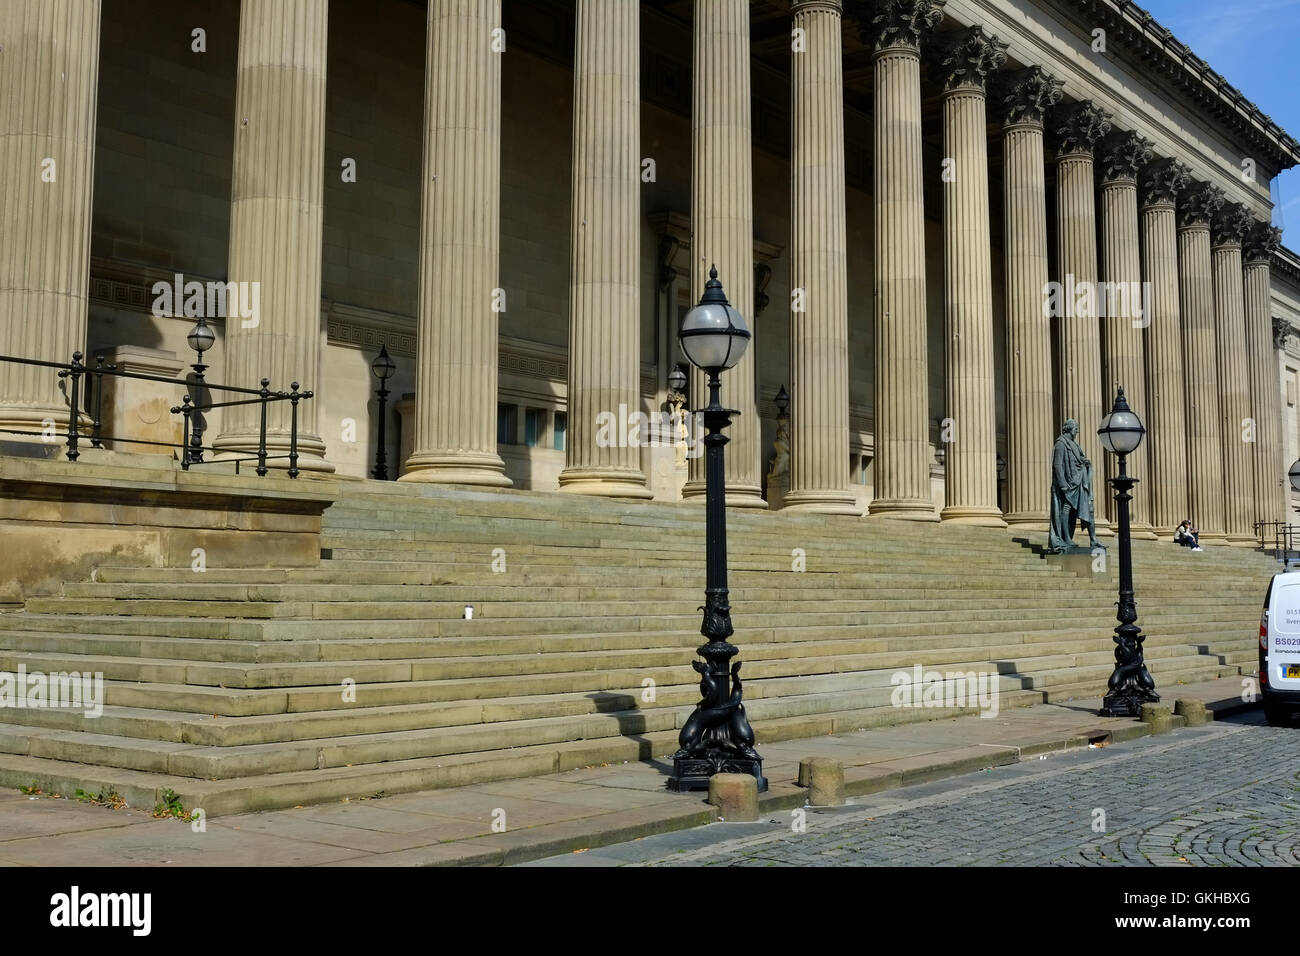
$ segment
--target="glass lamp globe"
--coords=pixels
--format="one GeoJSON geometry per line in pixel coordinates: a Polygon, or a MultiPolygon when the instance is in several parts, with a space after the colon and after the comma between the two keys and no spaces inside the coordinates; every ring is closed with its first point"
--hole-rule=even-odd
{"type": "Polygon", "coordinates": [[[685,371],[680,364],[675,364],[668,377],[668,384],[670,388],[677,392],[683,392],[687,383],[687,376],[685,371]]]}
{"type": "Polygon", "coordinates": [[[1135,451],[1142,441],[1146,430],[1138,416],[1129,407],[1121,387],[1111,413],[1104,418],[1098,430],[1099,439],[1106,450],[1119,455],[1127,455],[1135,451]]]}
{"type": "Polygon", "coordinates": [[[1292,489],[1300,492],[1300,459],[1299,459],[1291,465],[1289,470],[1288,475],[1292,489]]]}
{"type": "Polygon", "coordinates": [[[372,363],[371,368],[373,374],[382,382],[391,377],[394,372],[396,367],[394,363],[387,352],[386,344],[381,346],[381,351],[372,363]]]}
{"type": "Polygon", "coordinates": [[[197,323],[187,335],[187,342],[192,349],[201,355],[213,346],[215,339],[215,334],[208,326],[204,317],[199,317],[197,323]]]}
{"type": "Polygon", "coordinates": [[[739,362],[748,345],[751,335],[742,316],[728,303],[717,275],[716,268],[712,268],[700,303],[683,317],[679,331],[679,341],[683,352],[691,363],[702,370],[713,373],[732,368],[739,362]]]}

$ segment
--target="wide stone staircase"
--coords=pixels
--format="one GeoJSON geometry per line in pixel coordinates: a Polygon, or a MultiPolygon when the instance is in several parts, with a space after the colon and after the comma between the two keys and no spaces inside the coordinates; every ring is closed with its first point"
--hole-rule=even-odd
{"type": "MultiPolygon", "coordinates": [[[[220,552],[208,553],[206,571],[99,567],[92,581],[67,583],[60,594],[0,616],[0,671],[103,672],[106,704],[97,719],[75,709],[0,709],[0,786],[118,794],[132,805],[151,807],[170,789],[184,805],[212,815],[458,785],[670,754],[699,692],[694,660],[703,598],[703,509],[695,504],[628,503],[525,492],[478,491],[368,481],[345,484],[342,498],[327,511],[319,570],[222,570],[220,552]]],[[[730,585],[747,709],[760,743],[972,712],[972,708],[896,707],[892,677],[919,664],[927,671],[996,673],[1000,708],[1100,694],[1113,665],[1114,580],[1063,572],[1005,530],[732,511],[729,515],[730,585]]],[[[1255,552],[1223,548],[1192,554],[1167,543],[1134,542],[1136,586],[1149,668],[1166,697],[1181,683],[1254,671],[1259,609],[1274,562],[1255,552]]]]}

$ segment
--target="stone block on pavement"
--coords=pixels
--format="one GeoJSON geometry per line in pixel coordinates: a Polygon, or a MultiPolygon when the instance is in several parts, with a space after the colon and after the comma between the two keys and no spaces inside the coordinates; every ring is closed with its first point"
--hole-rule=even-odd
{"type": "Polygon", "coordinates": [[[749,774],[720,773],[712,776],[709,781],[708,802],[718,808],[721,818],[728,822],[755,822],[758,818],[758,803],[757,780],[749,774]]]}

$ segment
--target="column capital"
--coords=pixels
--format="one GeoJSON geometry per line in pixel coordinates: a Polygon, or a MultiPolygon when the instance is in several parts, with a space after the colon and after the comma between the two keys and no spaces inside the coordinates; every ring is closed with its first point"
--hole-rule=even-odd
{"type": "Polygon", "coordinates": [[[870,22],[864,22],[861,27],[861,37],[864,43],[870,44],[876,54],[890,49],[903,48],[919,52],[923,39],[936,28],[943,18],[943,6],[946,0],[878,0],[872,5],[870,22]]]}
{"type": "Polygon", "coordinates": [[[1179,194],[1186,189],[1190,181],[1190,171],[1186,165],[1176,158],[1157,158],[1147,164],[1139,173],[1139,187],[1142,198],[1142,204],[1147,207],[1162,205],[1175,205],[1179,194]]]}
{"type": "Polygon", "coordinates": [[[1240,246],[1243,237],[1255,219],[1244,205],[1235,202],[1224,204],[1211,222],[1212,246],[1240,246]]]}
{"type": "Polygon", "coordinates": [[[1256,220],[1249,226],[1243,241],[1244,258],[1247,263],[1259,263],[1268,264],[1281,243],[1282,230],[1264,221],[1256,220]]]}
{"type": "Polygon", "coordinates": [[[1153,159],[1152,142],[1135,131],[1125,130],[1111,132],[1097,145],[1097,159],[1103,184],[1118,183],[1136,184],[1139,172],[1153,159]]]}
{"type": "Polygon", "coordinates": [[[1111,131],[1111,114],[1086,99],[1059,111],[1054,116],[1052,131],[1058,156],[1073,154],[1092,155],[1095,145],[1111,131]]]}
{"type": "Polygon", "coordinates": [[[933,67],[935,74],[942,82],[945,93],[960,89],[984,90],[989,76],[995,73],[1006,61],[1007,44],[977,26],[937,36],[934,45],[933,67]]]}
{"type": "Polygon", "coordinates": [[[1225,201],[1225,196],[1222,189],[1210,183],[1192,179],[1179,197],[1177,211],[1179,228],[1208,227],[1225,201]]]}
{"type": "Polygon", "coordinates": [[[996,86],[1001,102],[1004,128],[1025,123],[1042,127],[1049,110],[1062,100],[1064,83],[1037,66],[1010,72],[996,86]]]}
{"type": "Polygon", "coordinates": [[[811,13],[822,12],[842,16],[843,6],[842,0],[794,0],[791,4],[791,15],[795,16],[804,13],[811,13]]]}

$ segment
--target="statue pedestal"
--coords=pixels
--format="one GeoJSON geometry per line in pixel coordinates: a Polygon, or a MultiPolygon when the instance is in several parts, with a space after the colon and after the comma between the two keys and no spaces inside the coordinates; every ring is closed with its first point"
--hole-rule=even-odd
{"type": "Polygon", "coordinates": [[[1086,577],[1097,580],[1112,580],[1114,576],[1112,569],[1112,561],[1109,551],[1095,555],[1086,549],[1075,552],[1056,554],[1049,553],[1045,556],[1049,565],[1080,577],[1086,577]]]}

